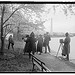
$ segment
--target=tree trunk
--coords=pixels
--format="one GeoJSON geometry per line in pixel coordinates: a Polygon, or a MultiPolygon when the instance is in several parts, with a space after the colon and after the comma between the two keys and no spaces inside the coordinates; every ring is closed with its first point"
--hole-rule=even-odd
{"type": "Polygon", "coordinates": [[[2,8],[1,21],[1,46],[0,55],[3,55],[5,53],[3,51],[4,47],[4,43],[3,30],[3,20],[5,8],[4,4],[2,8]]]}

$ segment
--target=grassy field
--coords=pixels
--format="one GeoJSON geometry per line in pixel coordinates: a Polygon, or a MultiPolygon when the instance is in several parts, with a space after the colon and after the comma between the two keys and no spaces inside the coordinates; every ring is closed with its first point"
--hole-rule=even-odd
{"type": "Polygon", "coordinates": [[[37,68],[33,71],[32,70],[32,65],[33,67],[32,62],[33,61],[29,60],[29,58],[28,54],[24,55],[23,54],[23,49],[25,44],[22,40],[21,42],[19,41],[15,41],[14,48],[14,52],[11,47],[9,50],[7,49],[8,43],[8,41],[5,41],[4,54],[3,58],[1,55],[0,58],[0,72],[37,72],[38,71],[37,68]]]}

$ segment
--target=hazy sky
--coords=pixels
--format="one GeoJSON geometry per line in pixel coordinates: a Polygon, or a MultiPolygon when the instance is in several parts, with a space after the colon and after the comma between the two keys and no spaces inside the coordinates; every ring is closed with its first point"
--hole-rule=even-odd
{"type": "MultiPolygon", "coordinates": [[[[55,15],[52,9],[50,11],[46,16],[47,19],[48,17],[48,22],[47,20],[44,24],[46,28],[47,29],[45,30],[50,32],[51,27],[50,29],[51,25],[51,18],[52,18],[53,32],[75,32],[75,15],[71,15],[68,11],[68,16],[66,16],[61,8],[57,8],[55,15]]],[[[46,7],[47,9],[51,7],[52,6],[47,5],[46,7]]],[[[44,16],[44,18],[45,18],[45,17],[44,16]]]]}

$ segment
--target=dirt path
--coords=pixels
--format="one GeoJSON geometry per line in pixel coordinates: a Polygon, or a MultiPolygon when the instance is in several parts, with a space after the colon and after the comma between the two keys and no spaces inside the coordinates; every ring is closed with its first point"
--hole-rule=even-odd
{"type": "Polygon", "coordinates": [[[54,56],[49,54],[50,53],[44,54],[44,53],[40,55],[36,54],[35,56],[45,63],[48,68],[53,72],[75,72],[75,64],[72,63],[68,61],[62,60],[60,60],[54,56]]]}

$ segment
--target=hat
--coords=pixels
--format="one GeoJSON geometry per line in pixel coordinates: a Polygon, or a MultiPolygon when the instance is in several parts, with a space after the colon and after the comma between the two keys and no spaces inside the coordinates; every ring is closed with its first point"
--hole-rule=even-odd
{"type": "Polygon", "coordinates": [[[70,34],[68,32],[64,34],[67,36],[70,34]]]}

